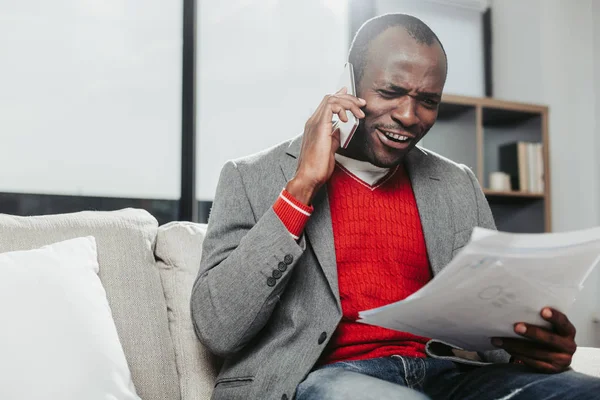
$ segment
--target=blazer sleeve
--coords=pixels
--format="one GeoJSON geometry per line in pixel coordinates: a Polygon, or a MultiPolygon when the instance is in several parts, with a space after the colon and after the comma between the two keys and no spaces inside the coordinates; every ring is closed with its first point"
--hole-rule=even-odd
{"type": "Polygon", "coordinates": [[[238,352],[266,325],[294,269],[303,253],[303,249],[291,236],[272,208],[257,219],[248,198],[241,174],[235,162],[228,162],[221,172],[204,242],[200,268],[191,293],[191,311],[195,332],[199,339],[214,354],[225,357],[238,352]]]}
{"type": "MultiPolygon", "coordinates": [[[[488,202],[483,192],[479,183],[471,169],[465,166],[463,166],[467,173],[470,179],[472,184],[477,205],[478,222],[478,226],[489,229],[496,230],[495,222],[488,202]]],[[[504,350],[494,350],[480,353],[480,357],[486,362],[491,363],[508,363],[510,359],[510,355],[504,350]]]]}
{"type": "Polygon", "coordinates": [[[471,169],[463,164],[463,168],[466,172],[470,179],[473,189],[476,201],[477,206],[478,226],[484,228],[496,230],[495,221],[488,202],[476,177],[471,169]]]}

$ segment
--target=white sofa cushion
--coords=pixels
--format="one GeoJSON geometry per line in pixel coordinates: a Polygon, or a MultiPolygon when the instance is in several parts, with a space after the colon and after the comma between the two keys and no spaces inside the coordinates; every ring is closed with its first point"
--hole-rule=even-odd
{"type": "Polygon", "coordinates": [[[199,269],[203,239],[206,231],[206,225],[183,222],[173,222],[159,228],[155,253],[162,281],[168,309],[169,326],[174,344],[182,396],[182,400],[209,400],[212,392],[215,378],[219,368],[219,362],[204,348],[195,335],[192,323],[190,309],[190,300],[192,288],[199,269]]]}
{"type": "Polygon", "coordinates": [[[44,400],[50,397],[65,400],[102,400],[110,398],[125,400],[138,400],[127,364],[112,317],[104,289],[97,275],[99,268],[97,260],[96,243],[94,237],[84,237],[61,242],[34,250],[0,253],[0,292],[3,300],[0,304],[0,314],[5,322],[0,330],[0,373],[3,383],[0,387],[0,398],[16,400],[44,400]]]}
{"type": "Polygon", "coordinates": [[[96,240],[100,270],[99,276],[105,289],[113,317],[138,395],[145,400],[175,400],[180,398],[180,394],[173,347],[169,332],[165,299],[153,253],[158,225],[157,221],[146,211],[129,209],[115,212],[84,212],[72,214],[29,217],[18,217],[0,214],[0,252],[31,249],[77,237],[94,236],[96,240]]]}

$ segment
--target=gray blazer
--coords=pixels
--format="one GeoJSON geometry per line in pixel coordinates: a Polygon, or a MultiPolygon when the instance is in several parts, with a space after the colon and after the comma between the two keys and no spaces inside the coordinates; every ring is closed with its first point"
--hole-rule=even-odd
{"type": "MultiPolygon", "coordinates": [[[[342,317],[339,295],[332,227],[326,187],[322,188],[314,200],[314,212],[299,243],[294,240],[274,212],[272,206],[282,189],[295,173],[302,140],[301,136],[255,155],[227,163],[221,173],[204,243],[200,271],[193,288],[191,310],[197,336],[213,353],[224,358],[224,363],[216,382],[213,399],[292,399],[297,386],[306,376],[319,358],[342,317]],[[272,278],[275,270],[282,272],[280,279],[272,278]]],[[[469,168],[417,147],[407,155],[406,166],[413,188],[420,215],[432,272],[436,275],[467,242],[474,226],[495,228],[492,214],[476,178],[469,168]]],[[[506,362],[508,357],[503,351],[482,355],[484,362],[506,362]]],[[[434,350],[439,345],[427,346],[430,356],[438,356],[434,350]]]]}

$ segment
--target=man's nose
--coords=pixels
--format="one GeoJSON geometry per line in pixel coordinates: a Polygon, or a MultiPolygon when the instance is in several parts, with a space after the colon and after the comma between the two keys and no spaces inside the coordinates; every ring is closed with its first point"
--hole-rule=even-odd
{"type": "Polygon", "coordinates": [[[415,125],[419,122],[419,118],[417,114],[417,105],[416,101],[413,97],[409,96],[401,96],[397,101],[397,103],[393,110],[391,115],[394,120],[400,122],[403,126],[408,127],[415,125]]]}

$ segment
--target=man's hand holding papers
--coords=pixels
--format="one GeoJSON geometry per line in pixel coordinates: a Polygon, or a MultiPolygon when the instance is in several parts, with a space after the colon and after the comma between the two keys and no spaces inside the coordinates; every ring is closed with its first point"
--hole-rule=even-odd
{"type": "Polygon", "coordinates": [[[577,347],[575,340],[576,329],[566,316],[559,311],[548,308],[544,308],[541,312],[541,316],[551,324],[552,330],[525,323],[515,323],[515,332],[529,340],[510,338],[492,338],[492,344],[503,349],[513,356],[514,362],[522,363],[542,372],[553,373],[561,372],[569,367],[577,347]]]}
{"type": "Polygon", "coordinates": [[[483,351],[502,348],[512,355],[515,360],[543,372],[558,372],[568,367],[575,349],[575,328],[565,314],[582,288],[583,283],[600,259],[600,228],[567,233],[533,234],[512,234],[479,228],[475,228],[470,241],[440,273],[424,287],[404,300],[375,309],[359,312],[359,321],[435,339],[466,350],[483,351]],[[494,345],[492,339],[500,339],[502,344],[494,345]]]}

